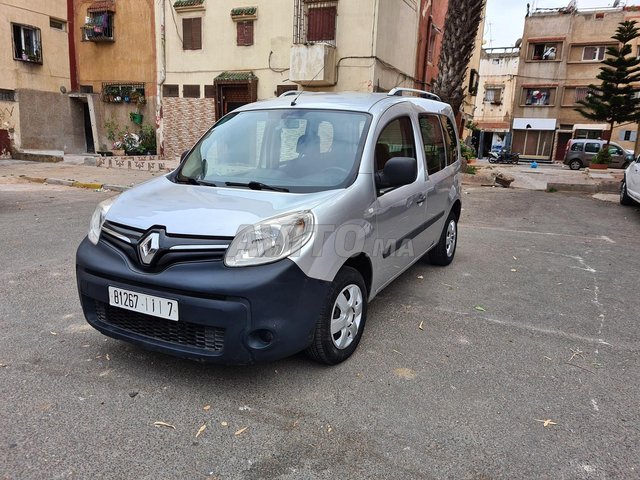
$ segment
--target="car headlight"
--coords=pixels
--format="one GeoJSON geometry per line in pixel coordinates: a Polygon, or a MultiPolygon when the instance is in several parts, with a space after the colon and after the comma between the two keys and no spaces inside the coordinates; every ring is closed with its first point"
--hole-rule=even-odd
{"type": "Polygon", "coordinates": [[[274,262],[287,257],[301,249],[312,237],[314,229],[314,217],[310,211],[301,211],[272,218],[242,229],[236,236],[227,250],[224,261],[226,266],[235,267],[261,265],[274,262]]]}
{"type": "Polygon", "coordinates": [[[88,233],[88,239],[95,245],[97,245],[99,239],[102,226],[105,220],[106,215],[109,210],[114,202],[117,196],[114,196],[98,204],[92,216],[88,233]]]}

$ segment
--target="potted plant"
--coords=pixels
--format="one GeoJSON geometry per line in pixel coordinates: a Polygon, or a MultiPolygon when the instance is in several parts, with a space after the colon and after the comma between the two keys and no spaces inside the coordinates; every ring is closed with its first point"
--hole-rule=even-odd
{"type": "Polygon", "coordinates": [[[136,111],[130,113],[130,118],[133,123],[137,125],[141,125],[143,120],[143,114],[136,111]]]}
{"type": "Polygon", "coordinates": [[[114,155],[119,156],[124,154],[124,149],[122,141],[124,136],[126,132],[126,129],[123,129],[117,121],[113,117],[103,123],[107,133],[107,138],[112,142],[112,150],[114,155]]]}
{"type": "Polygon", "coordinates": [[[590,164],[590,169],[607,169],[609,164],[611,163],[611,154],[607,148],[602,148],[591,161],[590,164]]]}

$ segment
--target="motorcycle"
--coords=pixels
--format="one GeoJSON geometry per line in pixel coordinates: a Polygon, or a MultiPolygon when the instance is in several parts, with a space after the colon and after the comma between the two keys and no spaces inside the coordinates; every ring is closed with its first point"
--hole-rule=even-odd
{"type": "Polygon", "coordinates": [[[518,164],[519,162],[519,153],[512,153],[508,151],[502,151],[498,152],[490,151],[488,159],[489,163],[493,163],[518,164]]]}

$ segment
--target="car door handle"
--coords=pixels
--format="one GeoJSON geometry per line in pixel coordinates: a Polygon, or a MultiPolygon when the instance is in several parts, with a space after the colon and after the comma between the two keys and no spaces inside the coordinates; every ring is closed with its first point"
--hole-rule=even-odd
{"type": "Polygon", "coordinates": [[[426,199],[426,195],[424,194],[419,194],[416,198],[416,203],[419,207],[420,206],[424,203],[426,199]]]}

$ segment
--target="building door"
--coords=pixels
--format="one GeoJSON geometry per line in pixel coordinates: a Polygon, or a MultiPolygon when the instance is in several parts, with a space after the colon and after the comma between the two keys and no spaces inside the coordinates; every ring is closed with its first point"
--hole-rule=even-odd
{"type": "Polygon", "coordinates": [[[242,74],[233,74],[226,72],[215,78],[214,82],[216,97],[216,120],[237,108],[248,103],[253,102],[257,100],[257,78],[250,73],[242,74]]]}
{"type": "Polygon", "coordinates": [[[564,159],[565,152],[568,141],[572,138],[572,132],[558,132],[558,137],[556,149],[554,157],[554,160],[559,161],[565,160],[564,159]]]}
{"type": "Polygon", "coordinates": [[[86,146],[86,153],[95,153],[95,146],[94,144],[92,130],[90,114],[88,103],[83,102],[84,124],[84,130],[86,146]]]}

